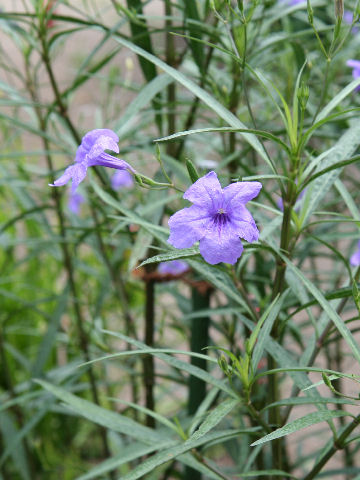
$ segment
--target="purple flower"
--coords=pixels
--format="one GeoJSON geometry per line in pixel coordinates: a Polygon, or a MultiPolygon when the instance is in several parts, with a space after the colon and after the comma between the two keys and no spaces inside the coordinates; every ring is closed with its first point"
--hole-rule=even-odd
{"type": "MultiPolygon", "coordinates": [[[[360,78],[360,61],[358,60],[351,59],[346,62],[346,65],[352,68],[353,68],[352,75],[354,79],[360,78]]],[[[360,85],[358,86],[357,86],[355,90],[358,91],[360,91],[360,85]]]]}
{"type": "Polygon", "coordinates": [[[359,266],[360,264],[360,239],[358,242],[358,247],[356,251],[350,258],[350,264],[353,266],[359,266]]]}
{"type": "Polygon", "coordinates": [[[170,235],[168,242],[176,248],[187,248],[192,246],[196,241],[200,240],[200,253],[209,264],[216,264],[222,262],[234,264],[241,255],[243,248],[239,236],[249,242],[256,241],[260,235],[252,215],[245,207],[245,203],[257,196],[262,186],[260,182],[239,182],[233,183],[222,189],[215,172],[211,172],[197,180],[185,193],[183,197],[194,204],[190,207],[182,209],[169,218],[170,235]]]}
{"type": "Polygon", "coordinates": [[[303,2],[305,0],[291,0],[289,1],[290,5],[294,6],[292,5],[296,5],[303,2]]]}
{"type": "Polygon", "coordinates": [[[134,182],[133,181],[132,175],[126,170],[119,170],[112,176],[111,181],[111,185],[112,189],[116,191],[120,189],[121,188],[128,188],[132,187],[134,182]]]}
{"type": "Polygon", "coordinates": [[[71,189],[69,192],[68,205],[69,210],[76,215],[79,215],[80,211],[80,208],[81,204],[85,202],[85,201],[84,197],[80,194],[81,193],[75,192],[71,189]]]}
{"type": "Polygon", "coordinates": [[[161,262],[158,267],[158,272],[164,275],[179,275],[183,273],[189,269],[188,265],[183,261],[179,260],[172,260],[174,261],[165,262],[161,262]]]}
{"type": "Polygon", "coordinates": [[[83,137],[81,144],[77,150],[74,164],[67,167],[65,171],[61,177],[55,180],[54,184],[48,184],[51,186],[63,186],[72,178],[72,192],[75,192],[78,186],[84,179],[86,175],[88,167],[98,165],[123,170],[128,169],[132,171],[134,170],[128,163],[105,152],[105,150],[112,150],[119,154],[119,149],[118,144],[119,138],[112,130],[106,129],[97,129],[89,132],[83,137]]]}
{"type": "MultiPolygon", "coordinates": [[[[346,24],[351,25],[353,22],[353,13],[350,11],[345,9],[343,18],[346,24]]],[[[352,33],[354,34],[358,33],[359,29],[357,26],[354,26],[351,30],[352,33]]]]}

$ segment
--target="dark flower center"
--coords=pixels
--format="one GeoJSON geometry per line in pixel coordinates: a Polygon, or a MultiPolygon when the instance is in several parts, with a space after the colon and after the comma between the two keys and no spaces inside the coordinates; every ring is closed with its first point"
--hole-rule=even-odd
{"type": "Polygon", "coordinates": [[[215,224],[221,226],[225,224],[226,224],[229,219],[227,212],[223,208],[219,208],[215,214],[214,215],[213,219],[215,224]]]}

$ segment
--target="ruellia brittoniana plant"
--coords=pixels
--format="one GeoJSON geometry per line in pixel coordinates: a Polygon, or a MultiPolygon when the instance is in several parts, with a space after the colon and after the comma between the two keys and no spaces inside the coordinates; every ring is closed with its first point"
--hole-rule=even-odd
{"type": "Polygon", "coordinates": [[[360,292],[360,0],[46,0],[4,0],[0,10],[0,115],[1,147],[0,178],[2,203],[0,229],[0,480],[42,480],[137,479],[160,480],[313,479],[360,480],[360,292]]]}

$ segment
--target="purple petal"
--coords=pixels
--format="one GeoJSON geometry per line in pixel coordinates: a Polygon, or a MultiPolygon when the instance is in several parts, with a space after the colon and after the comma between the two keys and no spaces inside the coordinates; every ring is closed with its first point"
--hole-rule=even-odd
{"type": "Polygon", "coordinates": [[[88,162],[88,166],[94,166],[96,165],[108,167],[120,170],[124,170],[129,169],[129,170],[134,172],[134,170],[128,163],[123,160],[106,153],[100,153],[102,154],[97,157],[92,159],[88,162]]]}
{"type": "Polygon", "coordinates": [[[84,198],[80,193],[76,192],[72,192],[72,190],[70,190],[68,202],[68,207],[71,212],[77,215],[79,215],[80,211],[80,208],[81,204],[85,202],[84,198]]]}
{"type": "Polygon", "coordinates": [[[172,261],[166,262],[162,262],[160,263],[158,268],[158,272],[164,275],[170,274],[171,275],[179,275],[183,273],[189,269],[188,265],[183,261],[179,260],[174,260],[172,261]]]}
{"type": "Polygon", "coordinates": [[[96,129],[90,131],[83,137],[80,145],[77,150],[75,160],[77,162],[81,162],[86,160],[86,155],[89,154],[91,158],[102,153],[106,149],[114,151],[118,153],[119,151],[118,143],[119,139],[117,135],[111,130],[107,129],[96,129]]]}
{"type": "Polygon", "coordinates": [[[72,192],[76,192],[75,191],[79,185],[84,179],[86,176],[87,171],[87,167],[84,163],[79,163],[74,165],[74,168],[72,174],[72,192]]]}
{"type": "Polygon", "coordinates": [[[76,165],[70,165],[70,166],[66,168],[64,172],[59,178],[55,180],[53,184],[49,184],[49,186],[63,186],[68,183],[68,181],[72,178],[74,169],[75,169],[76,165]]]}
{"type": "Polygon", "coordinates": [[[119,142],[119,138],[116,133],[109,129],[96,129],[89,131],[82,139],[81,144],[88,152],[96,142],[97,143],[100,137],[107,137],[113,140],[113,142],[117,143],[119,142]]]}
{"type": "Polygon", "coordinates": [[[360,241],[359,241],[357,246],[357,250],[350,258],[350,264],[353,266],[359,266],[360,264],[360,241]]]}
{"type": "Polygon", "coordinates": [[[51,186],[56,186],[56,187],[65,185],[72,178],[72,192],[76,192],[75,191],[79,184],[83,181],[86,176],[87,170],[87,166],[81,163],[76,163],[67,167],[63,175],[53,182],[55,184],[48,184],[51,186]]]}
{"type": "Polygon", "coordinates": [[[194,184],[189,187],[183,196],[183,198],[188,200],[198,206],[206,207],[210,210],[216,210],[222,202],[222,198],[223,198],[221,186],[218,180],[216,173],[213,170],[206,175],[197,180],[194,184]]]}
{"type": "Polygon", "coordinates": [[[207,213],[206,209],[193,205],[193,206],[180,210],[170,217],[168,222],[170,229],[170,234],[168,242],[176,248],[189,248],[197,241],[201,239],[213,222],[211,216],[207,213]]]}
{"type": "Polygon", "coordinates": [[[88,161],[90,161],[95,158],[102,154],[105,150],[111,150],[117,153],[119,153],[119,147],[118,145],[111,137],[102,135],[96,141],[91,147],[88,152],[87,157],[88,161]]]}
{"type": "Polygon", "coordinates": [[[360,61],[358,60],[350,59],[346,61],[346,65],[357,70],[359,70],[360,68],[360,61]]]}
{"type": "Polygon", "coordinates": [[[233,227],[228,223],[220,229],[213,229],[207,232],[206,236],[200,240],[200,252],[203,257],[208,263],[213,265],[222,262],[233,264],[235,264],[237,260],[241,255],[243,250],[243,246],[233,227]]]}
{"type": "Polygon", "coordinates": [[[256,197],[261,189],[263,185],[259,182],[234,182],[223,189],[225,204],[233,208],[237,208],[242,205],[256,197]]]}
{"type": "Polygon", "coordinates": [[[132,175],[126,170],[117,170],[111,179],[111,185],[112,189],[116,191],[120,189],[121,188],[128,188],[132,187],[134,183],[132,175]]]}
{"type": "Polygon", "coordinates": [[[353,13],[351,11],[347,10],[345,10],[344,13],[343,18],[345,22],[346,23],[350,25],[352,24],[353,20],[353,13]]]}
{"type": "Polygon", "coordinates": [[[242,238],[251,243],[258,240],[259,236],[259,231],[253,218],[249,211],[243,206],[238,206],[236,210],[231,213],[230,218],[231,227],[236,231],[236,235],[242,238]]]}

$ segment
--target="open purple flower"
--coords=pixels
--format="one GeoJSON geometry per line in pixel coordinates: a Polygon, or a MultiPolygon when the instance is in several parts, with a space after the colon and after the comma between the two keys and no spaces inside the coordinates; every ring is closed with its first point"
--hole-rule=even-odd
{"type": "Polygon", "coordinates": [[[183,273],[189,269],[188,265],[184,261],[178,260],[172,260],[174,261],[165,262],[161,262],[158,267],[158,272],[164,275],[179,275],[183,273]]]}
{"type": "Polygon", "coordinates": [[[356,251],[350,258],[350,264],[353,266],[360,266],[360,239],[358,242],[358,247],[356,251]]]}
{"type": "MultiPolygon", "coordinates": [[[[355,79],[360,78],[360,61],[358,60],[351,59],[346,62],[346,65],[353,69],[352,74],[353,78],[355,79]]],[[[357,86],[355,90],[358,91],[360,91],[360,85],[358,86],[357,86]]]]}
{"type": "Polygon", "coordinates": [[[112,176],[111,181],[111,185],[112,189],[116,191],[120,189],[121,188],[128,188],[132,187],[134,183],[132,175],[126,170],[119,170],[112,176]]]}
{"type": "Polygon", "coordinates": [[[170,235],[168,242],[176,248],[190,248],[196,241],[200,240],[200,253],[209,264],[216,264],[222,262],[234,264],[241,255],[243,248],[239,236],[249,242],[257,241],[259,232],[252,216],[245,206],[247,202],[257,196],[262,186],[260,182],[239,182],[233,183],[222,189],[215,172],[211,172],[197,180],[185,193],[183,197],[194,204],[190,207],[182,209],[169,218],[170,235]]]}
{"type": "Polygon", "coordinates": [[[55,180],[54,184],[48,184],[51,186],[62,186],[72,180],[72,192],[75,192],[78,186],[84,179],[87,172],[87,168],[96,165],[108,167],[120,170],[124,170],[128,169],[134,171],[132,167],[128,163],[105,152],[105,150],[111,150],[119,154],[119,149],[118,144],[119,138],[112,130],[106,129],[96,129],[87,133],[83,138],[81,143],[76,152],[75,163],[66,168],[62,176],[55,180]]]}
{"type": "Polygon", "coordinates": [[[69,191],[68,206],[69,210],[76,215],[79,215],[80,211],[81,204],[85,202],[84,198],[81,194],[77,192],[73,192],[72,189],[69,191]]]}

